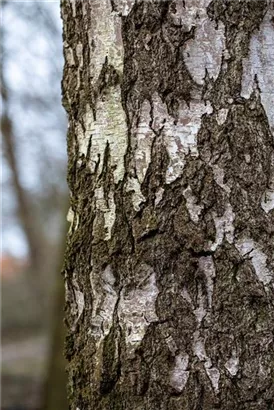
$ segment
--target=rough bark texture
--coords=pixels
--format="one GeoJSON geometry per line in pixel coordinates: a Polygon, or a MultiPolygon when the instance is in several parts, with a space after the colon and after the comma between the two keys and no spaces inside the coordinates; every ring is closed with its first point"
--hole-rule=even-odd
{"type": "Polygon", "coordinates": [[[69,374],[70,409],[81,410],[157,410],[178,409],[193,410],[232,409],[265,410],[274,408],[273,279],[273,157],[273,52],[274,46],[273,3],[268,1],[214,0],[140,1],[78,0],[64,1],[62,5],[65,63],[63,83],[63,100],[69,116],[68,145],[68,181],[71,192],[70,231],[68,235],[65,267],[67,324],[69,333],[66,344],[69,374]]]}

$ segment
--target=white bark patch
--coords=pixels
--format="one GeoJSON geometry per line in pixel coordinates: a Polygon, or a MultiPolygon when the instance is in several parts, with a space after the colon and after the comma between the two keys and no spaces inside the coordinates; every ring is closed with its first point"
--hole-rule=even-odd
{"type": "Polygon", "coordinates": [[[224,180],[224,170],[217,165],[215,164],[211,166],[213,167],[212,168],[215,182],[225,191],[229,194],[231,191],[231,189],[227,182],[225,185],[224,180]]]}
{"type": "Polygon", "coordinates": [[[217,367],[212,367],[211,361],[209,358],[208,361],[205,362],[205,368],[208,376],[211,381],[215,393],[217,393],[219,389],[219,385],[220,373],[217,367]]]}
{"type": "MultiPolygon", "coordinates": [[[[193,349],[194,353],[204,365],[205,370],[212,384],[213,388],[216,394],[219,388],[219,384],[220,374],[218,368],[212,365],[212,360],[208,356],[206,352],[205,345],[205,341],[201,334],[201,323],[204,317],[208,314],[210,314],[210,310],[212,306],[212,302],[214,287],[214,280],[216,273],[214,263],[212,256],[208,256],[206,257],[201,257],[199,260],[199,268],[204,274],[206,278],[207,300],[202,290],[201,285],[198,289],[197,305],[198,305],[196,309],[193,309],[197,322],[198,326],[197,330],[194,334],[193,345],[193,349]]],[[[193,304],[189,295],[187,291],[184,288],[183,293],[183,297],[190,302],[193,307],[193,304]]]]}
{"type": "Polygon", "coordinates": [[[108,211],[104,213],[105,225],[106,230],[107,228],[107,233],[105,237],[105,240],[107,240],[111,239],[111,231],[115,221],[116,213],[115,214],[116,207],[114,199],[114,193],[111,191],[108,196],[108,211]]]}
{"type": "Polygon", "coordinates": [[[94,121],[92,109],[87,105],[86,115],[84,117],[85,132],[83,131],[82,126],[78,123],[77,136],[80,154],[87,155],[87,148],[91,137],[90,165],[91,171],[95,173],[96,165],[99,161],[98,173],[102,172],[103,160],[104,154],[107,142],[109,143],[110,153],[110,164],[113,170],[115,184],[122,179],[124,174],[124,156],[127,146],[127,132],[126,117],[121,102],[120,87],[113,87],[108,94],[104,96],[97,102],[96,113],[96,121],[94,121]]]}
{"type": "Polygon", "coordinates": [[[198,205],[197,204],[197,199],[193,194],[190,186],[188,186],[183,192],[183,194],[186,200],[186,204],[188,211],[189,215],[193,222],[197,223],[199,220],[199,216],[203,208],[202,206],[198,205]]]}
{"type": "Polygon", "coordinates": [[[154,134],[149,125],[151,119],[150,114],[151,107],[149,102],[146,99],[142,104],[140,111],[138,123],[137,128],[135,132],[133,132],[132,143],[133,149],[135,153],[134,156],[134,164],[138,180],[142,183],[144,179],[149,165],[151,161],[151,148],[154,137],[154,134]]]}
{"type": "Polygon", "coordinates": [[[73,66],[75,65],[75,61],[74,57],[73,50],[71,47],[70,48],[68,44],[65,40],[64,45],[64,53],[65,59],[67,63],[69,66],[73,66]]]}
{"type": "Polygon", "coordinates": [[[198,156],[197,147],[197,134],[200,128],[202,115],[206,113],[212,113],[212,109],[211,105],[194,99],[190,102],[189,108],[185,102],[181,103],[179,110],[177,125],[175,122],[174,118],[168,114],[166,104],[163,103],[159,95],[155,94],[153,96],[153,120],[152,127],[157,132],[161,132],[170,160],[169,166],[166,175],[166,183],[170,183],[177,179],[182,173],[185,163],[185,156],[189,153],[194,156],[198,156]]]}
{"type": "Polygon", "coordinates": [[[118,296],[114,288],[115,278],[112,271],[111,266],[109,264],[98,279],[98,274],[92,271],[90,275],[90,280],[92,291],[93,300],[93,304],[91,322],[91,328],[89,332],[99,343],[103,338],[109,334],[113,321],[113,317],[114,311],[118,296]]]}
{"type": "Polygon", "coordinates": [[[159,206],[158,205],[161,201],[163,196],[164,190],[161,186],[156,192],[155,199],[155,206],[159,206]]]}
{"type": "Polygon", "coordinates": [[[191,304],[191,305],[193,308],[194,310],[194,306],[190,296],[186,288],[184,287],[182,291],[181,292],[182,297],[190,304],[191,304]]]}
{"type": "Polygon", "coordinates": [[[141,187],[139,182],[138,179],[134,178],[128,178],[126,187],[126,191],[128,192],[132,192],[132,201],[135,211],[138,211],[140,207],[140,204],[146,200],[141,191],[141,187]]]}
{"type": "Polygon", "coordinates": [[[76,55],[78,59],[79,63],[79,68],[82,68],[83,66],[83,48],[82,43],[77,43],[76,48],[76,55]]]}
{"type": "Polygon", "coordinates": [[[195,82],[203,85],[206,68],[210,76],[216,79],[219,73],[221,65],[222,55],[225,48],[225,32],[223,23],[219,22],[217,29],[215,22],[210,20],[207,15],[207,8],[211,0],[186,0],[184,6],[182,1],[177,1],[177,11],[174,15],[174,19],[182,22],[185,26],[184,29],[189,31],[194,26],[196,27],[195,38],[188,41],[185,45],[183,53],[185,62],[188,69],[195,82]]]}
{"type": "Polygon", "coordinates": [[[144,179],[149,165],[151,161],[151,151],[152,143],[155,137],[155,132],[161,134],[169,156],[170,160],[169,166],[166,175],[166,182],[170,183],[177,179],[182,173],[185,163],[185,156],[189,153],[194,156],[198,156],[197,145],[197,134],[200,128],[202,115],[206,113],[208,114],[212,113],[212,107],[209,103],[205,103],[194,97],[188,107],[186,103],[181,103],[177,122],[168,114],[166,104],[163,103],[159,95],[155,93],[152,98],[152,107],[148,101],[144,101],[140,111],[140,117],[132,138],[132,144],[134,155],[133,167],[135,168],[139,182],[142,183],[144,179]]]}
{"type": "Polygon", "coordinates": [[[216,212],[213,212],[213,217],[215,225],[216,231],[216,238],[215,243],[211,245],[211,250],[214,251],[216,250],[218,246],[222,244],[223,240],[226,239],[229,243],[233,243],[234,235],[234,228],[233,223],[235,215],[232,208],[230,204],[228,203],[226,207],[225,213],[220,217],[217,216],[216,212]]]}
{"type": "Polygon", "coordinates": [[[71,223],[70,224],[69,233],[71,233],[74,221],[75,217],[76,219],[76,223],[74,229],[75,230],[77,230],[79,222],[79,215],[73,211],[71,207],[70,207],[67,214],[67,221],[71,223]]]}
{"type": "Polygon", "coordinates": [[[198,288],[197,303],[197,308],[195,308],[193,312],[194,312],[198,324],[198,328],[199,328],[203,319],[206,315],[207,314],[206,305],[206,300],[204,295],[202,291],[201,285],[200,284],[198,288]]]}
{"type": "Polygon", "coordinates": [[[77,43],[76,48],[76,56],[78,60],[77,73],[77,83],[76,88],[79,89],[81,85],[81,72],[83,65],[83,48],[82,43],[77,43]]]}
{"type": "Polygon", "coordinates": [[[175,341],[171,335],[169,335],[165,340],[168,347],[173,356],[175,356],[178,349],[178,347],[175,341]]]}
{"type": "Polygon", "coordinates": [[[203,339],[201,338],[199,330],[194,333],[194,343],[193,347],[194,353],[199,359],[200,361],[204,363],[205,370],[212,384],[212,386],[216,394],[218,392],[219,386],[220,373],[218,369],[212,365],[212,363],[211,359],[207,356],[205,348],[205,343],[203,339]]]}
{"type": "MultiPolygon", "coordinates": [[[[101,96],[96,105],[96,121],[94,115],[89,105],[87,105],[85,114],[83,120],[84,127],[79,123],[76,129],[76,133],[79,146],[79,153],[86,156],[90,138],[92,139],[91,146],[91,155],[90,166],[93,173],[99,160],[99,166],[98,173],[102,170],[103,157],[107,141],[109,142],[111,155],[111,165],[114,171],[114,180],[116,184],[124,176],[124,166],[123,159],[127,145],[127,132],[126,117],[122,107],[120,86],[116,86],[109,90],[107,94],[101,96]]],[[[111,4],[110,0],[94,0],[91,9],[93,24],[88,32],[90,51],[90,65],[91,81],[94,85],[98,79],[107,57],[108,64],[112,65],[119,73],[122,73],[123,67],[123,45],[121,33],[121,17],[116,13],[111,13],[111,4]]],[[[82,44],[78,43],[76,47],[76,52],[79,62],[79,74],[83,61],[83,51],[82,44]]],[[[87,12],[84,1],[83,3],[83,15],[87,12]]]]}
{"type": "Polygon", "coordinates": [[[125,16],[127,16],[130,12],[135,2],[135,0],[114,0],[116,12],[120,15],[125,16]]]}
{"type": "Polygon", "coordinates": [[[191,306],[197,322],[198,328],[199,329],[201,325],[203,318],[206,316],[207,312],[207,302],[204,294],[203,294],[201,286],[199,284],[198,291],[197,299],[196,303],[197,307],[195,307],[193,302],[185,286],[181,292],[181,295],[191,306]]]}
{"type": "Polygon", "coordinates": [[[182,392],[186,384],[189,377],[189,371],[187,370],[189,362],[189,355],[180,353],[180,354],[175,357],[175,366],[170,375],[170,382],[171,386],[179,392],[182,392]]]}
{"type": "Polygon", "coordinates": [[[204,257],[204,256],[199,258],[199,269],[201,269],[204,274],[206,278],[206,284],[208,299],[208,307],[211,308],[212,306],[212,301],[214,286],[214,279],[216,276],[216,274],[214,262],[212,256],[208,256],[204,257]]]}
{"type": "Polygon", "coordinates": [[[70,224],[69,233],[71,232],[74,218],[74,212],[71,207],[70,207],[68,211],[66,219],[67,219],[67,220],[70,224]]]}
{"type": "Polygon", "coordinates": [[[198,156],[197,147],[197,135],[200,128],[202,115],[206,113],[209,114],[212,112],[212,108],[210,104],[206,106],[203,102],[191,101],[189,108],[185,103],[181,104],[181,109],[179,109],[179,119],[177,125],[174,124],[174,120],[170,117],[166,116],[167,121],[164,127],[164,135],[166,146],[170,159],[170,163],[166,175],[166,183],[171,183],[181,176],[185,163],[185,155],[189,153],[194,156],[198,156]]]}
{"type": "Polygon", "coordinates": [[[216,117],[216,122],[217,120],[218,125],[223,125],[225,123],[227,116],[229,110],[225,108],[221,108],[223,109],[218,110],[216,117]]]}
{"type": "Polygon", "coordinates": [[[270,212],[273,208],[274,210],[274,155],[272,155],[271,164],[272,176],[271,174],[270,180],[268,183],[268,187],[264,193],[262,198],[261,205],[261,206],[266,213],[270,212]]]}
{"type": "Polygon", "coordinates": [[[250,43],[250,52],[248,58],[244,59],[243,66],[242,88],[241,95],[246,98],[249,98],[253,90],[255,73],[257,75],[260,91],[260,95],[262,103],[266,112],[272,133],[274,133],[274,109],[273,111],[274,102],[274,26],[271,20],[274,12],[269,10],[266,14],[260,27],[260,30],[252,35],[250,43]]]}
{"type": "Polygon", "coordinates": [[[232,355],[229,359],[225,364],[225,366],[228,371],[232,376],[236,376],[237,372],[238,372],[239,364],[239,359],[236,354],[236,350],[234,350],[232,351],[232,355]]]}
{"type": "Polygon", "coordinates": [[[72,11],[72,16],[75,17],[76,17],[76,0],[71,0],[70,3],[71,1],[72,11]]]}
{"type": "Polygon", "coordinates": [[[260,247],[260,245],[254,242],[253,239],[244,237],[236,241],[235,245],[238,250],[243,257],[247,259],[251,259],[252,264],[254,268],[256,274],[258,278],[265,286],[269,284],[273,279],[273,272],[270,271],[267,266],[267,256],[263,252],[260,247]]]}
{"type": "Polygon", "coordinates": [[[155,309],[155,304],[159,291],[156,282],[156,276],[151,267],[143,263],[142,268],[146,275],[138,287],[133,290],[126,293],[124,289],[122,290],[118,309],[118,314],[120,325],[125,333],[126,344],[130,354],[133,353],[136,348],[141,342],[150,323],[158,319],[155,309]]]}
{"type": "Polygon", "coordinates": [[[273,182],[273,187],[270,188],[265,191],[261,204],[262,207],[265,212],[267,213],[274,209],[274,184],[273,182]]]}
{"type": "Polygon", "coordinates": [[[78,312],[76,320],[74,324],[74,329],[76,325],[76,324],[80,318],[83,312],[85,304],[84,301],[84,295],[80,290],[76,288],[76,285],[74,289],[75,299],[76,303],[78,312]]]}
{"type": "Polygon", "coordinates": [[[108,202],[106,199],[105,200],[103,187],[99,187],[101,188],[96,188],[94,193],[95,197],[95,203],[96,209],[103,213],[104,215],[104,222],[105,220],[104,226],[106,230],[105,240],[109,240],[111,237],[111,232],[113,225],[115,221],[116,213],[115,214],[116,208],[116,207],[114,199],[114,194],[111,190],[108,195],[108,202]]]}
{"type": "Polygon", "coordinates": [[[92,25],[88,33],[91,57],[90,58],[91,63],[90,68],[91,77],[96,81],[101,73],[102,66],[107,56],[108,59],[108,63],[112,65],[118,71],[122,72],[123,68],[123,46],[121,32],[121,19],[117,13],[111,13],[111,4],[110,0],[93,0],[91,10],[92,25]]]}
{"type": "MultiPolygon", "coordinates": [[[[81,123],[77,123],[75,127],[75,135],[76,133],[79,149],[80,156],[82,154],[84,154],[86,157],[89,141],[89,136],[84,131],[83,127],[81,123]]],[[[89,106],[87,107],[89,111],[88,111],[85,116],[85,120],[86,120],[88,116],[93,116],[92,112],[89,106]]],[[[80,161],[78,163],[80,166],[80,161]]]]}

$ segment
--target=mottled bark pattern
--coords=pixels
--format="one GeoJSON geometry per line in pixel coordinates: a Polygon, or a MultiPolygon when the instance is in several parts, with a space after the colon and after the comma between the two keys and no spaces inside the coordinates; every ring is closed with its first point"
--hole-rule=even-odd
{"type": "Polygon", "coordinates": [[[273,242],[274,218],[273,207],[264,204],[265,193],[273,192],[273,125],[262,102],[260,76],[254,76],[251,95],[246,98],[242,96],[244,62],[248,60],[250,40],[265,21],[271,27],[273,3],[267,1],[227,0],[130,1],[62,0],[65,63],[63,83],[64,104],[69,116],[68,145],[68,181],[71,192],[71,227],[68,237],[64,271],[67,293],[66,314],[69,333],[66,344],[66,356],[68,360],[70,408],[76,410],[184,410],[269,410],[274,408],[274,377],[273,242]],[[200,36],[203,17],[211,33],[218,35],[221,53],[212,54],[211,64],[199,81],[199,67],[191,66],[191,45],[200,36]],[[186,128],[193,137],[186,144],[180,137],[186,128]],[[98,27],[106,17],[109,37],[98,27]],[[196,21],[195,25],[186,22],[188,9],[191,22],[196,21]]]}

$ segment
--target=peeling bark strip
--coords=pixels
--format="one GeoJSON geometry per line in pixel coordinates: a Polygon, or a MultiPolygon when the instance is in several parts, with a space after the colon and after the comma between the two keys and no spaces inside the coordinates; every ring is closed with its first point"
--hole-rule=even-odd
{"type": "Polygon", "coordinates": [[[273,0],[217,0],[137,1],[131,0],[62,0],[65,63],[63,82],[63,101],[69,116],[68,143],[68,181],[71,192],[70,230],[68,236],[64,273],[66,284],[66,319],[69,332],[66,344],[66,356],[68,360],[70,408],[81,410],[167,410],[172,409],[199,410],[265,410],[274,408],[273,277],[274,184],[273,107],[274,84],[273,53],[274,47],[273,0]]]}

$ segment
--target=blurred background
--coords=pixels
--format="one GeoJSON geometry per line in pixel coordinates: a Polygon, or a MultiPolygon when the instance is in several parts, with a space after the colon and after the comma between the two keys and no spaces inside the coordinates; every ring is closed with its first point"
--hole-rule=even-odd
{"type": "Polygon", "coordinates": [[[66,182],[66,134],[67,122],[65,112],[61,105],[61,82],[63,62],[62,45],[62,29],[59,0],[21,1],[8,0],[1,3],[1,144],[2,151],[1,168],[2,173],[1,184],[1,227],[2,241],[1,264],[1,330],[2,355],[1,410],[67,409],[65,385],[66,381],[65,362],[63,355],[64,332],[63,319],[63,282],[61,274],[67,227],[66,216],[68,209],[68,192],[66,182]]]}

